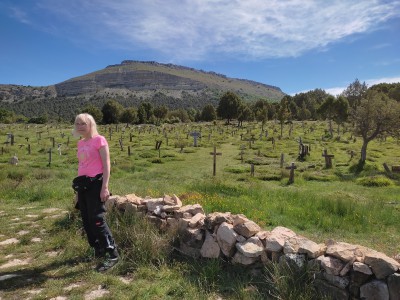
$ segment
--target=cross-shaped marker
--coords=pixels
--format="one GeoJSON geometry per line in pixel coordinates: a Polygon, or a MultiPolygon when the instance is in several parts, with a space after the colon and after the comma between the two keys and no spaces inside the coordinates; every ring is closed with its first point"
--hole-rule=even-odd
{"type": "Polygon", "coordinates": [[[222,155],[222,153],[220,153],[216,152],[216,146],[214,146],[214,151],[209,153],[211,154],[209,155],[213,155],[213,176],[217,175],[216,174],[216,156],[218,155],[222,155]]]}

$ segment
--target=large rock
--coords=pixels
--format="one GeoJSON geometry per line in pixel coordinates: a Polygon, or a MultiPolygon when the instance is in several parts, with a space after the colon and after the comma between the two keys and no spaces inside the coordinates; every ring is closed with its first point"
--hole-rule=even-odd
{"type": "Polygon", "coordinates": [[[237,225],[233,227],[236,232],[241,235],[245,237],[245,238],[249,238],[253,236],[262,229],[254,222],[252,221],[247,221],[247,222],[240,224],[237,225]]]}
{"type": "Polygon", "coordinates": [[[294,267],[298,269],[302,269],[305,266],[306,262],[306,258],[304,254],[287,253],[289,254],[281,255],[279,258],[279,262],[280,264],[287,263],[289,266],[294,267]]]}
{"type": "Polygon", "coordinates": [[[232,259],[232,263],[236,264],[249,265],[253,264],[258,261],[258,257],[248,257],[239,252],[236,252],[232,259]]]}
{"type": "Polygon", "coordinates": [[[241,214],[239,214],[231,216],[233,217],[233,225],[234,227],[245,223],[249,221],[250,221],[245,215],[241,214]]]}
{"type": "Polygon", "coordinates": [[[287,228],[283,227],[276,227],[276,228],[272,230],[270,234],[265,240],[265,247],[267,251],[275,252],[279,252],[282,251],[286,240],[295,236],[297,235],[291,230],[287,228]]]}
{"type": "Polygon", "coordinates": [[[389,290],[390,300],[400,300],[400,275],[399,273],[395,273],[395,274],[390,275],[387,280],[389,290]]]}
{"type": "Polygon", "coordinates": [[[228,257],[232,257],[233,253],[234,253],[237,235],[237,234],[233,229],[233,225],[223,222],[219,227],[217,233],[217,240],[223,254],[227,256],[228,257]]]}
{"type": "Polygon", "coordinates": [[[178,210],[174,212],[176,218],[181,218],[185,216],[187,217],[187,214],[189,214],[192,216],[196,215],[198,213],[204,214],[204,211],[201,205],[197,204],[193,204],[195,205],[189,205],[183,206],[178,210]]]}
{"type": "Polygon", "coordinates": [[[206,231],[206,235],[205,240],[200,251],[201,256],[207,258],[219,258],[220,256],[221,250],[218,243],[214,237],[210,232],[206,231]]]}
{"type": "Polygon", "coordinates": [[[286,254],[293,253],[297,253],[306,254],[310,258],[316,258],[324,254],[325,248],[326,250],[325,245],[321,245],[314,242],[306,238],[300,236],[296,236],[285,240],[285,242],[283,248],[283,252],[286,254]]]}
{"type": "Polygon", "coordinates": [[[395,260],[389,257],[382,253],[375,251],[370,251],[366,252],[364,263],[370,266],[377,279],[383,279],[389,275],[393,274],[394,273],[398,270],[399,270],[400,264],[395,260]]]}
{"type": "Polygon", "coordinates": [[[361,299],[370,300],[389,300],[389,292],[388,287],[385,282],[378,280],[374,280],[368,283],[367,283],[360,288],[360,295],[361,299]]]}
{"type": "Polygon", "coordinates": [[[165,205],[173,206],[177,206],[182,207],[182,203],[180,199],[175,195],[172,196],[172,197],[168,195],[164,195],[163,200],[165,205]]]}
{"type": "Polygon", "coordinates": [[[371,275],[373,274],[371,268],[367,265],[363,263],[358,262],[354,262],[353,265],[353,270],[367,275],[371,275]]]}
{"type": "Polygon", "coordinates": [[[141,205],[143,200],[144,199],[134,194],[129,194],[125,196],[128,202],[129,202],[136,205],[141,205]]]}
{"type": "Polygon", "coordinates": [[[205,225],[207,228],[208,229],[213,229],[217,226],[225,222],[229,224],[232,224],[233,222],[232,214],[230,212],[222,213],[218,212],[214,212],[207,215],[205,219],[205,225]]]}
{"type": "Polygon", "coordinates": [[[197,213],[196,215],[191,218],[188,225],[190,226],[188,227],[194,228],[198,226],[200,226],[204,225],[204,223],[205,215],[201,213],[197,213]]]}
{"type": "Polygon", "coordinates": [[[191,247],[200,249],[202,247],[203,243],[204,235],[202,230],[198,228],[188,228],[181,234],[180,239],[180,241],[191,247]]]}
{"type": "Polygon", "coordinates": [[[259,256],[264,252],[264,248],[261,241],[257,238],[256,237],[252,237],[243,243],[237,243],[236,246],[237,250],[245,256],[248,257],[254,258],[259,256]]]}
{"type": "Polygon", "coordinates": [[[355,257],[356,261],[363,262],[365,255],[365,254],[368,250],[368,248],[362,246],[349,244],[348,243],[340,242],[328,241],[327,244],[326,254],[337,258],[343,261],[348,262],[352,260],[355,257]]]}
{"type": "Polygon", "coordinates": [[[321,256],[316,259],[320,262],[322,268],[326,271],[327,274],[336,275],[334,276],[339,276],[341,271],[345,265],[342,261],[336,258],[328,256],[321,256]]]}
{"type": "Polygon", "coordinates": [[[164,204],[163,198],[151,198],[149,199],[145,199],[141,201],[142,203],[146,205],[148,211],[153,212],[158,208],[159,210],[164,204]]]}
{"type": "Polygon", "coordinates": [[[341,289],[346,289],[350,282],[350,278],[349,277],[345,277],[337,276],[331,274],[325,273],[323,273],[323,277],[324,277],[326,281],[335,286],[341,289]]]}
{"type": "Polygon", "coordinates": [[[318,279],[314,281],[314,285],[317,291],[323,296],[328,297],[328,299],[339,300],[348,300],[349,298],[349,292],[326,282],[326,281],[318,279]]]}

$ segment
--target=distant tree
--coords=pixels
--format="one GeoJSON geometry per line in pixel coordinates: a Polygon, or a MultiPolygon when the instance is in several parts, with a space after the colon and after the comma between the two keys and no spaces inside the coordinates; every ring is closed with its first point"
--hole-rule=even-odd
{"type": "Polygon", "coordinates": [[[101,110],[97,107],[92,104],[87,104],[82,110],[83,113],[87,113],[93,116],[93,117],[97,123],[98,123],[102,122],[103,116],[103,114],[101,110]]]}
{"type": "Polygon", "coordinates": [[[332,121],[336,113],[336,109],[335,104],[336,100],[334,96],[331,95],[330,94],[320,106],[318,109],[318,113],[325,119],[328,119],[329,128],[330,136],[333,136],[333,132],[332,121]]]}
{"type": "Polygon", "coordinates": [[[178,110],[169,111],[167,115],[167,119],[168,119],[173,123],[177,122],[175,121],[184,122],[182,123],[190,122],[190,119],[188,114],[186,110],[184,109],[176,109],[178,110]]]}
{"type": "Polygon", "coordinates": [[[342,96],[339,96],[334,103],[335,109],[334,121],[336,122],[338,127],[337,132],[338,136],[340,133],[340,126],[344,124],[347,120],[349,115],[349,104],[346,98],[342,96]]]}
{"type": "Polygon", "coordinates": [[[134,107],[129,107],[124,109],[120,117],[120,121],[124,123],[134,124],[138,122],[137,111],[134,107]]]}
{"type": "Polygon", "coordinates": [[[226,92],[221,98],[218,105],[217,110],[217,114],[220,118],[225,119],[227,119],[227,124],[231,124],[230,123],[231,120],[238,117],[240,105],[242,101],[240,99],[237,95],[232,92],[226,92]]]}
{"type": "Polygon", "coordinates": [[[28,120],[28,123],[39,124],[45,124],[47,123],[49,119],[47,113],[45,113],[38,117],[33,117],[28,120]]]}
{"type": "Polygon", "coordinates": [[[356,80],[348,86],[342,93],[341,95],[347,98],[349,105],[352,109],[357,109],[357,107],[360,103],[362,98],[365,96],[368,89],[368,87],[365,82],[361,83],[358,79],[354,79],[356,80]]]}
{"type": "Polygon", "coordinates": [[[5,108],[0,108],[0,123],[7,123],[5,124],[13,123],[15,120],[15,113],[12,111],[4,109],[5,108]]]}
{"type": "Polygon", "coordinates": [[[196,115],[198,114],[198,110],[192,107],[185,110],[187,111],[190,121],[193,122],[196,120],[196,115]]]}
{"type": "Polygon", "coordinates": [[[215,107],[211,104],[206,104],[208,105],[205,105],[201,112],[201,120],[209,122],[209,121],[213,121],[217,119],[217,115],[215,107]]]}
{"type": "Polygon", "coordinates": [[[250,121],[254,120],[254,116],[253,112],[247,104],[243,103],[240,105],[238,117],[239,126],[242,126],[243,121],[250,121]]]}
{"type": "Polygon", "coordinates": [[[138,108],[138,115],[139,123],[142,124],[151,123],[154,118],[154,109],[152,104],[148,102],[144,102],[140,104],[138,108]]]}
{"type": "Polygon", "coordinates": [[[356,110],[354,107],[352,110],[351,118],[354,124],[354,132],[362,137],[363,141],[361,151],[360,164],[363,165],[367,158],[367,149],[368,143],[380,135],[384,135],[397,134],[400,128],[400,103],[399,103],[385,95],[385,94],[370,90],[361,99],[356,110]]]}
{"type": "Polygon", "coordinates": [[[121,104],[114,100],[108,100],[104,105],[101,110],[103,114],[103,123],[106,124],[115,124],[119,122],[119,119],[123,110],[124,110],[123,106],[121,104]]]}
{"type": "Polygon", "coordinates": [[[154,110],[154,115],[156,119],[158,124],[166,117],[168,112],[168,108],[164,105],[159,105],[161,106],[157,106],[154,110]]]}
{"type": "Polygon", "coordinates": [[[253,106],[253,112],[256,120],[262,123],[262,131],[264,131],[264,127],[266,123],[268,120],[269,105],[267,101],[263,100],[258,100],[253,106]]]}
{"type": "Polygon", "coordinates": [[[379,83],[381,84],[377,84],[370,87],[369,90],[374,90],[378,92],[381,92],[387,95],[391,98],[397,101],[400,101],[400,83],[379,83]]]}
{"type": "Polygon", "coordinates": [[[290,120],[291,116],[290,117],[290,112],[288,108],[288,100],[286,95],[284,98],[282,98],[279,106],[277,112],[277,119],[279,120],[280,126],[280,135],[282,138],[283,134],[283,128],[285,121],[290,120]]]}
{"type": "Polygon", "coordinates": [[[304,102],[302,102],[302,104],[297,113],[298,115],[298,119],[302,121],[309,120],[311,118],[311,114],[310,110],[306,107],[306,103],[304,102]]]}

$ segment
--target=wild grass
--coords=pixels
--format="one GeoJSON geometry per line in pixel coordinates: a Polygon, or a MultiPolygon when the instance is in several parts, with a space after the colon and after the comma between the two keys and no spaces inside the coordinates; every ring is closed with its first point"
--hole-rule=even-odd
{"type": "MultiPolygon", "coordinates": [[[[185,204],[200,203],[207,212],[221,211],[244,214],[267,230],[280,226],[285,226],[317,242],[333,239],[366,246],[384,252],[390,256],[400,253],[400,191],[398,174],[386,174],[382,165],[385,161],[389,166],[398,164],[397,141],[390,139],[371,142],[368,149],[369,160],[362,166],[357,163],[361,140],[350,138],[350,133],[343,134],[340,139],[325,135],[326,124],[319,122],[295,123],[291,137],[286,127],[283,138],[278,138],[279,125],[271,122],[267,124],[268,138],[264,135],[251,143],[245,138],[251,134],[259,138],[260,128],[257,124],[248,124],[243,128],[232,127],[221,124],[188,125],[184,124],[166,128],[170,143],[163,141],[160,151],[155,150],[155,141],[164,136],[162,128],[127,128],[124,132],[114,130],[110,140],[108,126],[99,126],[100,131],[109,139],[112,166],[110,187],[113,194],[121,195],[134,193],[140,196],[160,197],[165,194],[177,194],[185,204]],[[299,137],[312,148],[310,154],[303,162],[297,159],[299,137]],[[332,169],[326,169],[322,153],[325,148],[334,155],[332,169]],[[197,147],[193,147],[193,139],[186,132],[202,129],[202,135],[197,147]],[[296,165],[294,184],[288,184],[289,171],[285,168],[293,161],[296,165]],[[216,176],[212,176],[214,144],[221,155],[216,156],[216,176]],[[124,150],[120,149],[118,138],[124,139],[124,150]],[[254,164],[254,177],[250,173],[250,163],[254,164]],[[284,156],[283,168],[279,165],[282,152],[284,156]],[[131,145],[131,156],[127,152],[127,145],[131,145]],[[356,154],[352,159],[349,153],[352,149],[356,154]],[[134,137],[129,143],[129,132],[134,137]],[[275,146],[270,140],[275,136],[275,146]]],[[[0,230],[0,242],[13,237],[19,238],[19,243],[0,247],[0,265],[14,259],[31,259],[30,265],[0,269],[0,274],[18,274],[17,278],[0,281],[0,298],[27,298],[28,291],[42,289],[36,298],[48,298],[65,295],[72,299],[81,298],[84,293],[103,285],[110,293],[107,297],[115,299],[256,299],[292,298],[291,292],[301,295],[299,299],[309,299],[312,289],[298,290],[292,279],[291,270],[270,266],[257,275],[223,261],[189,259],[178,256],[174,250],[175,236],[160,233],[139,217],[115,212],[108,214],[110,225],[121,249],[122,261],[115,270],[103,276],[93,271],[94,263],[86,260],[93,256],[83,236],[79,217],[72,204],[74,195],[70,186],[72,178],[76,176],[76,141],[70,135],[71,125],[52,125],[27,128],[23,125],[0,126],[0,137],[11,131],[15,134],[16,145],[4,144],[0,157],[0,215],[5,225],[0,230]],[[61,145],[61,155],[53,148],[51,165],[48,150],[52,147],[51,136],[61,145]],[[9,165],[8,160],[15,154],[20,158],[17,166],[9,165]],[[58,208],[59,217],[43,212],[49,208],[58,208]],[[78,282],[80,286],[67,291],[63,289],[78,282]],[[41,242],[31,242],[36,237],[41,237],[41,242]],[[24,229],[29,232],[18,236],[24,229]],[[31,147],[29,155],[27,137],[31,147]]],[[[304,284],[308,287],[308,279],[296,273],[304,284]]]]}

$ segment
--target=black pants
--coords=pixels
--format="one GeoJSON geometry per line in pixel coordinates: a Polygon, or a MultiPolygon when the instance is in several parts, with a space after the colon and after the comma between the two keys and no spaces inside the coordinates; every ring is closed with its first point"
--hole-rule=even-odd
{"type": "Polygon", "coordinates": [[[78,197],[79,207],[83,223],[83,226],[86,233],[89,245],[100,250],[107,251],[112,251],[115,247],[115,243],[110,230],[105,219],[105,206],[100,197],[100,193],[102,185],[102,180],[94,180],[89,190],[78,192],[78,197]]]}

